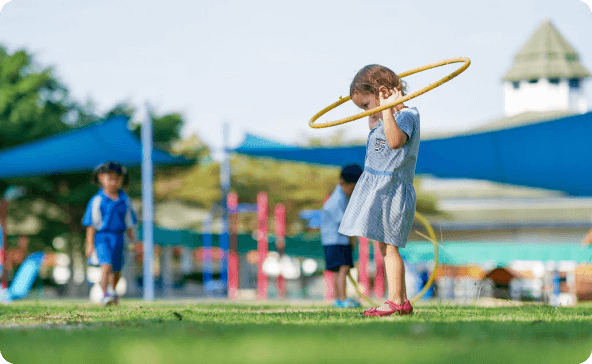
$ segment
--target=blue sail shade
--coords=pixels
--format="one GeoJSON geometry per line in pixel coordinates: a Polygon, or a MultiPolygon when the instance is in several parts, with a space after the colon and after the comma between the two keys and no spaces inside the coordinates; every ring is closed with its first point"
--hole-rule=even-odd
{"type": "MultiPolygon", "coordinates": [[[[115,117],[110,119],[94,123],[87,126],[64,132],[42,139],[0,151],[0,179],[7,179],[87,171],[106,161],[116,161],[128,167],[141,166],[142,156],[142,146],[140,141],[127,127],[128,119],[124,117],[115,117]]],[[[195,162],[182,157],[176,157],[157,149],[153,149],[152,155],[154,164],[165,165],[172,165],[191,164],[195,162]]]]}
{"type": "MultiPolygon", "coordinates": [[[[453,136],[448,138],[425,140],[421,141],[416,169],[416,174],[423,174],[443,178],[462,178],[488,180],[495,182],[561,191],[573,196],[592,196],[592,111],[584,114],[499,130],[453,136]]],[[[364,165],[366,146],[332,147],[307,147],[289,146],[248,135],[245,140],[234,152],[248,155],[324,165],[342,166],[352,163],[364,165]]]]}

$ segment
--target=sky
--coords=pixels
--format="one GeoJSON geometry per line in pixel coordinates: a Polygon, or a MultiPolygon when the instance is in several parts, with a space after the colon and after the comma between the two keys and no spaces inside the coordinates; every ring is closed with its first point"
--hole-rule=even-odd
{"type": "MultiPolygon", "coordinates": [[[[423,133],[467,130],[503,116],[503,76],[512,66],[513,58],[545,19],[550,19],[557,29],[578,52],[585,67],[592,72],[592,9],[581,0],[500,0],[487,2],[470,0],[384,0],[251,1],[111,0],[12,0],[3,6],[0,13],[0,43],[10,51],[27,49],[41,67],[53,67],[54,73],[69,90],[72,98],[80,102],[93,101],[97,113],[104,113],[120,102],[129,102],[143,108],[148,104],[158,114],[180,111],[186,120],[183,137],[195,133],[216,151],[223,146],[223,123],[230,125],[229,143],[234,148],[249,133],[287,143],[301,143],[309,137],[326,137],[342,130],[347,139],[365,139],[368,133],[367,123],[364,119],[328,129],[310,129],[307,121],[321,109],[348,94],[350,83],[357,71],[365,65],[376,63],[389,67],[397,73],[448,58],[467,57],[473,61],[469,69],[451,81],[407,103],[420,111],[423,133]]],[[[457,69],[457,64],[428,71],[406,78],[410,92],[419,89],[457,69]]],[[[319,121],[334,120],[360,111],[350,102],[328,113],[319,121]]],[[[588,106],[592,108],[592,83],[588,79],[584,84],[588,106]]],[[[141,109],[136,118],[142,119],[141,109]]]]}

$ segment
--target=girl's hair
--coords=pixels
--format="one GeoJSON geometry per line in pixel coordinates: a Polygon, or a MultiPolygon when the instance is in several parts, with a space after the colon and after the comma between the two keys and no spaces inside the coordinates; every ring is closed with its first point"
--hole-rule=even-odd
{"type": "Polygon", "coordinates": [[[401,80],[401,78],[388,68],[377,64],[372,64],[364,67],[356,74],[350,86],[350,97],[356,92],[378,95],[379,87],[384,86],[388,88],[389,90],[397,88],[405,95],[407,89],[407,85],[405,81],[401,80]]]}
{"type": "Polygon", "coordinates": [[[119,163],[115,162],[107,162],[96,167],[93,172],[91,177],[91,181],[95,184],[100,186],[100,183],[98,179],[98,175],[102,173],[115,173],[120,176],[123,176],[123,180],[122,187],[126,187],[130,184],[130,179],[126,168],[119,163]]]}

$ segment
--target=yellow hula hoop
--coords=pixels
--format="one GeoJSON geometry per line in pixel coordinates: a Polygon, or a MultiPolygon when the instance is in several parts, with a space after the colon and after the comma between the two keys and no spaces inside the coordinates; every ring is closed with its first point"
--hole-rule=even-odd
{"type": "Polygon", "coordinates": [[[364,112],[348,117],[334,121],[317,124],[314,124],[316,120],[329,111],[350,100],[351,96],[342,97],[336,102],[323,109],[312,117],[309,121],[309,126],[313,128],[324,128],[343,124],[363,117],[368,116],[402,103],[421,95],[449,81],[464,71],[469,67],[471,62],[470,59],[463,57],[458,57],[433,63],[404,72],[398,75],[401,78],[430,69],[441,66],[453,63],[465,62],[461,67],[447,76],[419,90],[405,96],[389,104],[380,106],[364,112]]]}
{"type": "Polygon", "coordinates": [[[424,296],[427,291],[432,285],[435,279],[436,273],[438,266],[438,243],[437,238],[432,227],[428,221],[423,215],[416,211],[415,215],[415,219],[421,223],[425,228],[428,233],[428,236],[418,231],[414,232],[423,237],[432,243],[434,247],[434,266],[430,276],[424,287],[415,297],[410,300],[411,303],[413,303],[419,299],[424,296]]]}

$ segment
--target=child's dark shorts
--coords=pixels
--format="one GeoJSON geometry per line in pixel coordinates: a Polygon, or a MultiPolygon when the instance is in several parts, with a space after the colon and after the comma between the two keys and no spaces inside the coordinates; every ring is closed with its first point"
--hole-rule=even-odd
{"type": "Polygon", "coordinates": [[[353,250],[351,244],[345,245],[326,245],[324,246],[326,266],[325,270],[334,271],[338,271],[341,266],[346,266],[353,267],[353,250]]]}

